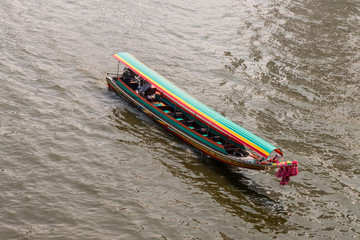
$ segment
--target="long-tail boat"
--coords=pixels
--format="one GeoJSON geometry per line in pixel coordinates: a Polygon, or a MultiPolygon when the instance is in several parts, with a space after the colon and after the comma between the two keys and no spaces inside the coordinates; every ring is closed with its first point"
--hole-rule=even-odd
{"type": "Polygon", "coordinates": [[[289,177],[297,175],[297,162],[283,161],[283,151],[231,121],[202,103],[179,88],[130,54],[122,52],[112,55],[118,62],[117,73],[108,73],[106,78],[109,90],[115,91],[129,100],[138,108],[163,126],[168,130],[196,148],[208,156],[225,163],[240,167],[261,170],[280,168],[276,175],[283,180],[280,184],[284,185],[289,181],[289,177]],[[120,63],[125,65],[124,71],[120,72],[120,63]],[[273,153],[271,157],[269,153],[273,153]]]}

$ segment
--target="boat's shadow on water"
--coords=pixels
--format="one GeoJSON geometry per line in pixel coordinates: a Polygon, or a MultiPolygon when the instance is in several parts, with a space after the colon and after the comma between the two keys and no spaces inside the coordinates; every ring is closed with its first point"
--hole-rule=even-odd
{"type": "Polygon", "coordinates": [[[228,190],[223,194],[229,194],[235,197],[241,198],[251,202],[257,206],[261,207],[265,207],[278,212],[283,212],[284,210],[280,202],[275,200],[266,193],[266,189],[256,183],[251,177],[246,176],[248,171],[257,171],[255,170],[251,170],[243,169],[225,164],[214,159],[207,157],[195,150],[194,151],[200,163],[201,163],[211,171],[211,175],[215,175],[215,178],[221,179],[218,186],[228,190]]]}
{"type": "MultiPolygon", "coordinates": [[[[171,155],[178,158],[172,162],[172,158],[168,158],[160,160],[174,176],[181,178],[185,182],[192,185],[201,192],[206,192],[220,205],[226,209],[226,211],[237,216],[247,222],[252,223],[257,230],[262,231],[265,229],[276,232],[286,232],[297,227],[286,224],[288,219],[289,214],[280,201],[274,199],[267,194],[265,189],[257,184],[241,170],[235,167],[229,166],[214,159],[208,158],[196,150],[192,150],[194,157],[188,158],[184,158],[184,153],[172,153],[171,155]]],[[[173,152],[171,149],[167,151],[173,152]]]]}
{"type": "Polygon", "coordinates": [[[242,218],[246,221],[253,222],[256,218],[255,228],[264,228],[284,231],[284,225],[287,221],[287,213],[280,201],[274,199],[267,194],[265,189],[252,180],[245,170],[230,166],[211,158],[206,157],[199,151],[188,145],[172,134],[166,131],[160,126],[151,121],[145,120],[140,112],[130,111],[126,109],[114,109],[112,115],[108,117],[113,119],[113,126],[121,131],[131,135],[139,137],[141,135],[143,144],[145,143],[153,159],[155,159],[165,166],[171,174],[181,179],[182,182],[189,184],[201,192],[205,192],[211,195],[213,199],[230,212],[242,218]],[[138,128],[127,128],[128,124],[125,119],[131,119],[132,125],[136,125],[138,128]]]}

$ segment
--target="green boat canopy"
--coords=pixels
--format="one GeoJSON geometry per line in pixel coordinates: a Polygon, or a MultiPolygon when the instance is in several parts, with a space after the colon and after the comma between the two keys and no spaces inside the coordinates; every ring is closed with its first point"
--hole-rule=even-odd
{"type": "Polygon", "coordinates": [[[190,113],[194,114],[196,118],[201,120],[226,136],[232,140],[240,143],[248,147],[264,157],[267,158],[271,152],[275,151],[281,155],[283,154],[281,150],[252,133],[243,128],[238,125],[207,106],[185,92],[168,80],[150,68],[130,54],[123,52],[113,55],[113,57],[131,69],[147,81],[163,92],[166,96],[176,103],[176,105],[180,106],[190,113]]]}

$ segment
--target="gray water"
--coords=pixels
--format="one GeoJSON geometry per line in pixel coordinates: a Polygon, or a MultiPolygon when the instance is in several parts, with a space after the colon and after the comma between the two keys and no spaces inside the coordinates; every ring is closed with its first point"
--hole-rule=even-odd
{"type": "Polygon", "coordinates": [[[3,0],[0,9],[0,154],[0,239],[343,239],[360,239],[360,207],[359,167],[360,161],[360,2],[356,0],[289,0],[159,1],[139,0],[129,1],[3,0]],[[229,167],[203,156],[186,144],[169,134],[123,99],[106,89],[105,73],[116,71],[117,63],[112,54],[122,51],[129,52],[198,99],[235,122],[283,150],[286,159],[299,161],[299,173],[286,187],[280,186],[274,171],[262,172],[229,167]]]}

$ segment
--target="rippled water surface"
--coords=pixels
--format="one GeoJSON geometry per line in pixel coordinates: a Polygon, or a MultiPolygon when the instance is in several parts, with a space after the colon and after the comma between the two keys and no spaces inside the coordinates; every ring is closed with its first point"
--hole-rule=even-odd
{"type": "Polygon", "coordinates": [[[0,9],[0,112],[0,239],[360,239],[360,167],[360,3],[356,0],[291,0],[157,1],[137,0],[131,1],[3,0],[0,9]],[[287,159],[300,161],[300,174],[284,187],[280,185],[274,171],[262,172],[233,168],[207,158],[165,131],[123,99],[106,89],[105,72],[116,72],[117,62],[110,56],[121,51],[129,52],[192,95],[235,122],[282,149],[287,159]]]}

